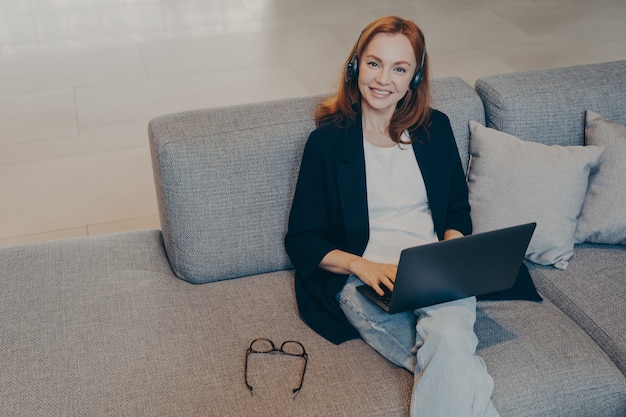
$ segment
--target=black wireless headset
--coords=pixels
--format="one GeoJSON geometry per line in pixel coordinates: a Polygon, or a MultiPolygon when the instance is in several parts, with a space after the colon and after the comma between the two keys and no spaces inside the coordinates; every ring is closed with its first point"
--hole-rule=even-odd
{"type": "MultiPolygon", "coordinates": [[[[347,83],[351,80],[356,80],[358,77],[359,66],[358,59],[358,50],[361,39],[363,35],[363,31],[359,37],[356,44],[353,55],[351,59],[347,64],[345,73],[344,82],[347,83]]],[[[423,78],[423,69],[425,60],[426,52],[426,48],[424,47],[420,65],[409,85],[411,90],[416,90],[419,86],[423,78]]]]}

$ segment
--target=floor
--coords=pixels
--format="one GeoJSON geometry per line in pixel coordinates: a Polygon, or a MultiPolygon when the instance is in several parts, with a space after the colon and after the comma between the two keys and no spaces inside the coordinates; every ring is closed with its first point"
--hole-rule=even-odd
{"type": "Polygon", "coordinates": [[[626,0],[611,0],[281,0],[0,0],[0,246],[142,228],[159,228],[158,215],[146,129],[147,122],[156,115],[203,107],[219,106],[331,92],[340,66],[364,25],[379,16],[395,14],[415,20],[425,31],[434,77],[459,76],[471,84],[482,75],[626,59],[626,0]]]}

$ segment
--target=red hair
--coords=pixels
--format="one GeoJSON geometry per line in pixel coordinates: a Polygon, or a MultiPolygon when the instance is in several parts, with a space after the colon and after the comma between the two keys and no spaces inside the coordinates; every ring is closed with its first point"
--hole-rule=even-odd
{"type": "MultiPolygon", "coordinates": [[[[329,124],[343,125],[347,122],[355,122],[359,113],[353,109],[352,103],[360,103],[361,95],[355,77],[349,77],[344,81],[345,71],[353,56],[360,57],[375,35],[380,33],[405,35],[411,43],[418,66],[421,61],[421,57],[425,56],[422,68],[422,81],[416,90],[409,90],[406,95],[398,104],[390,122],[389,135],[397,143],[403,142],[401,136],[404,131],[421,127],[428,121],[431,111],[431,97],[429,80],[428,57],[425,53],[425,41],[423,33],[414,22],[394,16],[389,16],[375,20],[365,27],[359,39],[352,49],[343,67],[336,94],[322,101],[315,112],[316,125],[329,124]]],[[[414,137],[411,133],[411,143],[414,137]]]]}

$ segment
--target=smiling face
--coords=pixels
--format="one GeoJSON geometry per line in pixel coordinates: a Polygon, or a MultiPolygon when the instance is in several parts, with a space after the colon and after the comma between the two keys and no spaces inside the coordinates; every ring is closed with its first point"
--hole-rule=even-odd
{"type": "Polygon", "coordinates": [[[410,40],[402,34],[377,33],[371,40],[365,49],[360,59],[359,66],[358,86],[362,97],[362,111],[372,111],[390,118],[396,108],[396,104],[404,97],[409,90],[410,83],[416,71],[416,58],[410,40]]]}

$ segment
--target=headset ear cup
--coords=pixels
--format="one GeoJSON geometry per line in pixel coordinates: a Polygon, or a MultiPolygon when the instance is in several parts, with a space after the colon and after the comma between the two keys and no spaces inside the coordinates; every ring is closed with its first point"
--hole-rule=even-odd
{"type": "Polygon", "coordinates": [[[413,90],[415,90],[418,88],[421,83],[423,76],[423,72],[421,68],[420,69],[415,75],[410,84],[410,88],[413,90]]]}
{"type": "Polygon", "coordinates": [[[351,80],[356,80],[358,77],[358,58],[354,55],[348,64],[347,63],[346,70],[345,81],[347,82],[351,80]]]}
{"type": "Polygon", "coordinates": [[[363,30],[359,36],[355,45],[352,56],[349,62],[346,66],[346,70],[344,80],[346,84],[351,80],[356,81],[358,78],[358,70],[359,72],[358,64],[359,66],[358,59],[358,52],[361,39],[363,35],[363,30]]]}
{"type": "Polygon", "coordinates": [[[426,54],[426,49],[425,46],[422,53],[421,62],[418,70],[415,74],[413,79],[410,84],[410,88],[413,90],[417,89],[421,83],[423,78],[424,69],[426,54]]]}

